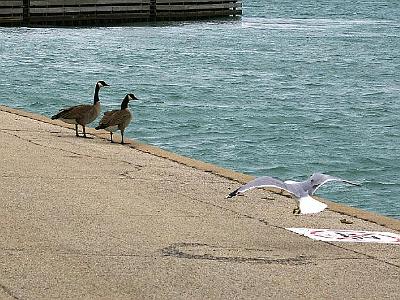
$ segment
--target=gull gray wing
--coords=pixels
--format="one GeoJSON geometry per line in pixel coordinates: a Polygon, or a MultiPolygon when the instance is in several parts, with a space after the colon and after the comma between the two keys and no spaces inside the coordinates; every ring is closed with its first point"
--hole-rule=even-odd
{"type": "Polygon", "coordinates": [[[310,181],[312,185],[312,189],[313,189],[311,194],[314,194],[316,191],[318,189],[323,185],[329,182],[335,181],[340,182],[346,183],[351,185],[360,186],[360,184],[352,182],[347,180],[332,176],[320,173],[316,173],[311,176],[310,181]]]}
{"type": "Polygon", "coordinates": [[[235,197],[238,193],[242,193],[248,190],[250,190],[256,188],[268,188],[266,187],[282,189],[290,193],[293,193],[288,185],[276,178],[267,176],[263,176],[265,177],[260,177],[253,180],[244,185],[243,185],[236,190],[230,193],[227,197],[228,198],[235,197]]]}

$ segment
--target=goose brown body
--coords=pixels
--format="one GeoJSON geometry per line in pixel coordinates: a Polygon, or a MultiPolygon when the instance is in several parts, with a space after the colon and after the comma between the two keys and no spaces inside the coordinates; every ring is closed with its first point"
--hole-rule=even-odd
{"type": "Polygon", "coordinates": [[[98,94],[101,87],[110,86],[103,81],[97,81],[95,88],[94,101],[92,105],[79,105],[63,109],[55,115],[50,118],[54,119],[58,119],[64,122],[71,124],[75,124],[76,136],[79,136],[78,131],[78,124],[82,126],[83,130],[84,137],[86,137],[85,126],[89,124],[95,120],[98,116],[100,112],[101,107],[100,106],[100,100],[98,94]]]}
{"type": "Polygon", "coordinates": [[[56,115],[55,115],[53,119],[58,119],[70,124],[78,124],[82,126],[89,124],[95,120],[98,116],[100,112],[100,101],[92,105],[80,105],[68,108],[61,111],[56,115]]]}
{"type": "Polygon", "coordinates": [[[128,108],[128,104],[130,100],[139,100],[132,94],[127,94],[124,99],[121,105],[121,110],[114,110],[105,112],[96,129],[103,129],[109,132],[111,137],[111,142],[113,142],[112,135],[114,131],[120,130],[122,138],[121,144],[125,143],[124,142],[124,133],[125,129],[130,123],[132,119],[132,115],[128,108]]]}

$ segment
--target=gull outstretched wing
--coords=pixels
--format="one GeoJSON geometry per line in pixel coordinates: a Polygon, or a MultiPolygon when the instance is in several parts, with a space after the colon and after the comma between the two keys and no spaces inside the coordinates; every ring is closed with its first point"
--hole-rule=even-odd
{"type": "Polygon", "coordinates": [[[351,185],[360,186],[360,184],[352,182],[347,180],[332,176],[320,173],[314,173],[310,179],[313,186],[312,194],[313,194],[323,185],[329,182],[335,181],[340,182],[346,183],[351,185]]]}
{"type": "Polygon", "coordinates": [[[289,185],[276,178],[267,176],[263,176],[265,177],[260,177],[253,180],[243,185],[228,195],[227,198],[231,198],[235,196],[240,193],[256,188],[265,188],[269,187],[272,188],[276,188],[284,190],[290,193],[293,193],[289,185]]]}

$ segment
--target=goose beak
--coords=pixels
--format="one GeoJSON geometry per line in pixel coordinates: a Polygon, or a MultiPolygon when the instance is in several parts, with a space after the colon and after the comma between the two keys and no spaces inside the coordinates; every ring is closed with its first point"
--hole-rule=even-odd
{"type": "Polygon", "coordinates": [[[127,96],[129,101],[135,100],[139,100],[136,96],[132,94],[128,94],[127,96]]]}

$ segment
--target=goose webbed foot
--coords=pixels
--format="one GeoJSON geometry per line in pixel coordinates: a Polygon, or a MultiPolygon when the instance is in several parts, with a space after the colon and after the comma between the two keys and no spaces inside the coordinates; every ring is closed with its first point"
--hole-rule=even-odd
{"type": "Polygon", "coordinates": [[[93,137],[90,137],[86,135],[85,126],[82,126],[83,130],[83,136],[82,137],[86,139],[93,139],[93,137]]]}

